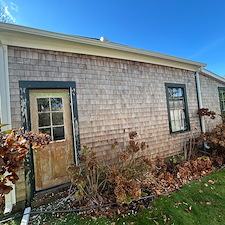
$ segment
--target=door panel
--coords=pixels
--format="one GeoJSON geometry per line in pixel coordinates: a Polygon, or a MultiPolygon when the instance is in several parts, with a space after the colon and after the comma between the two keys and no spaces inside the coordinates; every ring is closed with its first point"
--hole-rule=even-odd
{"type": "Polygon", "coordinates": [[[31,126],[31,130],[36,133],[45,133],[49,134],[53,138],[50,144],[42,149],[34,150],[33,154],[34,162],[35,186],[36,191],[44,189],[65,183],[70,181],[66,169],[67,166],[74,163],[73,142],[72,128],[71,115],[70,103],[69,98],[69,94],[68,90],[63,90],[30,90],[30,110],[31,126]]]}

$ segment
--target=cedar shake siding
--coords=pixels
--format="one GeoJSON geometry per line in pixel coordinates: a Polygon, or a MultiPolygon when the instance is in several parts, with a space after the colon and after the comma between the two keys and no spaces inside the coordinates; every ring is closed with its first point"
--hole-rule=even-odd
{"type": "Polygon", "coordinates": [[[217,114],[215,119],[213,120],[207,117],[205,117],[205,121],[206,131],[209,131],[217,125],[217,124],[222,123],[221,115],[220,117],[219,114],[221,114],[220,102],[219,97],[219,93],[218,88],[221,87],[225,87],[224,83],[212,78],[205,75],[201,73],[200,76],[201,89],[202,97],[203,104],[204,108],[208,108],[210,111],[214,111],[217,114]]]}
{"type": "MultiPolygon", "coordinates": [[[[181,69],[138,62],[79,54],[26,48],[20,47],[8,46],[8,60],[12,123],[13,128],[17,128],[21,126],[19,81],[76,81],[77,103],[79,122],[80,141],[81,146],[85,145],[94,149],[97,153],[98,157],[107,161],[114,157],[114,151],[110,148],[116,139],[120,144],[128,141],[128,133],[135,130],[139,135],[140,140],[145,141],[150,147],[141,154],[155,156],[159,153],[165,157],[173,155],[182,152],[184,141],[188,139],[192,133],[195,134],[200,134],[200,121],[197,113],[198,105],[195,78],[195,72],[181,69]],[[170,132],[169,125],[165,83],[185,84],[186,88],[189,120],[190,120],[190,131],[172,134],[170,132]]],[[[21,170],[19,181],[16,186],[16,192],[17,202],[26,199],[25,177],[21,170]]],[[[217,98],[215,105],[219,111],[217,98]]],[[[208,96],[204,96],[204,105],[206,100],[208,96]]],[[[203,84],[201,88],[205,88],[203,84]]]]}
{"type": "Polygon", "coordinates": [[[86,145],[95,149],[98,156],[107,159],[113,158],[113,154],[110,147],[114,141],[123,142],[128,140],[128,133],[131,131],[137,131],[141,139],[149,144],[149,149],[143,154],[155,156],[158,152],[164,156],[173,155],[182,151],[184,139],[190,136],[190,132],[200,132],[200,126],[197,114],[198,105],[197,98],[194,72],[185,70],[137,62],[77,54],[24,48],[9,46],[8,52],[11,104],[13,127],[21,127],[19,87],[19,80],[36,81],[75,81],[76,85],[80,138],[81,146],[86,145]],[[188,110],[191,131],[175,134],[170,134],[169,127],[167,106],[165,88],[165,83],[171,83],[186,84],[188,110]]]}

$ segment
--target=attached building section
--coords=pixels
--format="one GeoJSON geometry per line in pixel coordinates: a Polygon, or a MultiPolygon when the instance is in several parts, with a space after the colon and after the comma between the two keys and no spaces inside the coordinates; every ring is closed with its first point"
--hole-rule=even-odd
{"type": "Polygon", "coordinates": [[[209,131],[217,125],[217,124],[222,123],[221,112],[221,101],[219,93],[219,88],[225,87],[225,79],[221,77],[217,76],[219,78],[210,76],[209,75],[208,71],[204,70],[204,71],[200,73],[201,92],[202,96],[203,107],[215,112],[217,114],[215,119],[213,120],[208,117],[205,116],[204,120],[205,120],[206,131],[209,131]]]}

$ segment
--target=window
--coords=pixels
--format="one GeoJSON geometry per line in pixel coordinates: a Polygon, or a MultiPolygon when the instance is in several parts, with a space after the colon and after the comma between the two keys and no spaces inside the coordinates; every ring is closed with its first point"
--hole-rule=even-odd
{"type": "Polygon", "coordinates": [[[221,89],[219,86],[218,90],[219,88],[219,97],[221,110],[221,114],[225,114],[225,87],[221,87],[221,89]]]}
{"type": "Polygon", "coordinates": [[[166,83],[165,85],[166,89],[167,103],[169,122],[170,132],[173,133],[179,132],[183,132],[189,130],[190,128],[189,120],[187,103],[186,90],[185,84],[170,84],[166,83]]]}
{"type": "Polygon", "coordinates": [[[39,132],[42,133],[48,134],[53,138],[51,139],[55,141],[58,140],[62,140],[65,138],[64,133],[64,124],[63,111],[63,107],[62,98],[37,98],[38,118],[38,122],[39,132]]]}

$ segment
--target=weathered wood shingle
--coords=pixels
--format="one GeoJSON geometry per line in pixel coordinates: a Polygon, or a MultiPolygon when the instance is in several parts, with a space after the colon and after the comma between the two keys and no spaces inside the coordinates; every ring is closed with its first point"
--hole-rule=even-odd
{"type": "MultiPolygon", "coordinates": [[[[95,149],[98,156],[106,160],[114,157],[114,153],[110,147],[116,139],[120,143],[128,141],[128,133],[131,131],[137,131],[141,140],[146,141],[150,148],[143,152],[143,154],[154,156],[159,153],[165,156],[173,155],[182,151],[184,140],[190,136],[190,133],[200,133],[200,128],[199,119],[197,115],[197,111],[198,107],[194,72],[162,66],[130,61],[85,55],[41,50],[16,47],[9,47],[9,75],[10,83],[12,115],[13,127],[21,127],[21,122],[20,115],[19,80],[40,81],[75,81],[77,86],[77,97],[80,131],[80,136],[81,146],[86,145],[95,149]],[[187,98],[189,111],[191,132],[186,132],[177,134],[170,134],[169,129],[167,106],[165,88],[165,83],[175,83],[186,84],[187,98]]],[[[17,189],[18,196],[20,196],[19,191],[21,190],[17,189]]]]}

